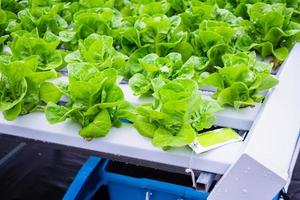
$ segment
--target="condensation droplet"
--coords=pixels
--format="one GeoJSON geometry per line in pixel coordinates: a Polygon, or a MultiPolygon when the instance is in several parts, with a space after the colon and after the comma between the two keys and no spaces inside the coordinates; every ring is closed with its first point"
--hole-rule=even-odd
{"type": "Polygon", "coordinates": [[[244,193],[248,193],[248,190],[246,189],[242,189],[243,194],[244,193]]]}

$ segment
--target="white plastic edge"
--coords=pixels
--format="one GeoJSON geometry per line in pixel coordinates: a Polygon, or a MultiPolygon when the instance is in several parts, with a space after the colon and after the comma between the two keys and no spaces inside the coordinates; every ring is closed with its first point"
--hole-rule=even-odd
{"type": "Polygon", "coordinates": [[[283,188],[289,179],[291,168],[291,164],[296,146],[300,127],[300,80],[299,76],[300,72],[300,42],[294,47],[286,60],[283,64],[279,76],[280,83],[267,97],[252,127],[246,140],[245,148],[240,158],[231,166],[218,183],[209,196],[209,200],[222,200],[226,199],[235,200],[246,200],[250,199],[269,200],[278,193],[281,188],[283,188]],[[246,175],[240,170],[244,170],[247,166],[251,168],[254,173],[250,176],[246,175]],[[247,187],[247,192],[242,191],[247,187]],[[238,181],[234,181],[237,177],[238,181]]]}

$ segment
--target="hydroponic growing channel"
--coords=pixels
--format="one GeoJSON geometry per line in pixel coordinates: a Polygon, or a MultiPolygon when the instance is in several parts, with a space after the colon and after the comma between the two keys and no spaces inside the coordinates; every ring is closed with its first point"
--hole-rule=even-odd
{"type": "Polygon", "coordinates": [[[63,1],[18,1],[2,0],[0,12],[0,61],[1,89],[0,109],[3,113],[0,120],[0,132],[24,137],[102,152],[108,158],[163,168],[184,173],[185,168],[222,175],[208,199],[271,199],[288,182],[298,148],[297,142],[300,120],[299,62],[300,45],[295,43],[300,40],[299,1],[262,2],[200,1],[63,1]],[[189,147],[198,135],[222,127],[232,128],[244,139],[201,154],[195,154],[189,147]]]}

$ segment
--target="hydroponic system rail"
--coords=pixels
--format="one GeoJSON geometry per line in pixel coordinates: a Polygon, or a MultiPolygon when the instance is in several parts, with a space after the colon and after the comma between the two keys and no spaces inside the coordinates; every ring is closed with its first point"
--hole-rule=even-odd
{"type": "MultiPolygon", "coordinates": [[[[237,110],[227,109],[218,113],[216,125],[249,131],[244,141],[231,144],[197,155],[193,154],[189,148],[180,148],[164,151],[153,146],[150,140],[140,136],[130,123],[119,128],[113,128],[107,137],[88,141],[84,140],[77,134],[80,127],[70,121],[54,125],[50,125],[42,113],[36,112],[20,117],[12,122],[7,122],[1,114],[0,121],[0,132],[7,134],[91,150],[114,155],[160,163],[176,167],[189,168],[224,175],[212,191],[209,200],[230,199],[270,199],[284,186],[291,176],[290,172],[293,167],[292,161],[298,149],[295,149],[299,132],[300,100],[300,81],[299,77],[300,71],[300,44],[296,44],[277,75],[280,82],[278,86],[267,94],[265,101],[255,107],[237,110]],[[265,184],[257,185],[260,181],[265,184]]],[[[132,95],[128,85],[120,84],[128,101],[134,104],[139,104],[144,101],[132,95]]]]}

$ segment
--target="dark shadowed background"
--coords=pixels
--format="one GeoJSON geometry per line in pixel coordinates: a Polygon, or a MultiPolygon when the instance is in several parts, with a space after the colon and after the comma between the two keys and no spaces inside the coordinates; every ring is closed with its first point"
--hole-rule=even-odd
{"type": "MultiPolygon", "coordinates": [[[[93,152],[86,151],[58,145],[51,144],[0,134],[0,200],[56,200],[61,199],[74,178],[77,172],[87,159],[93,152]],[[9,151],[11,155],[7,156],[9,151]],[[15,152],[11,152],[14,148],[15,152]]],[[[298,159],[293,175],[292,182],[289,188],[288,195],[291,200],[300,200],[300,159],[298,159]]]]}

